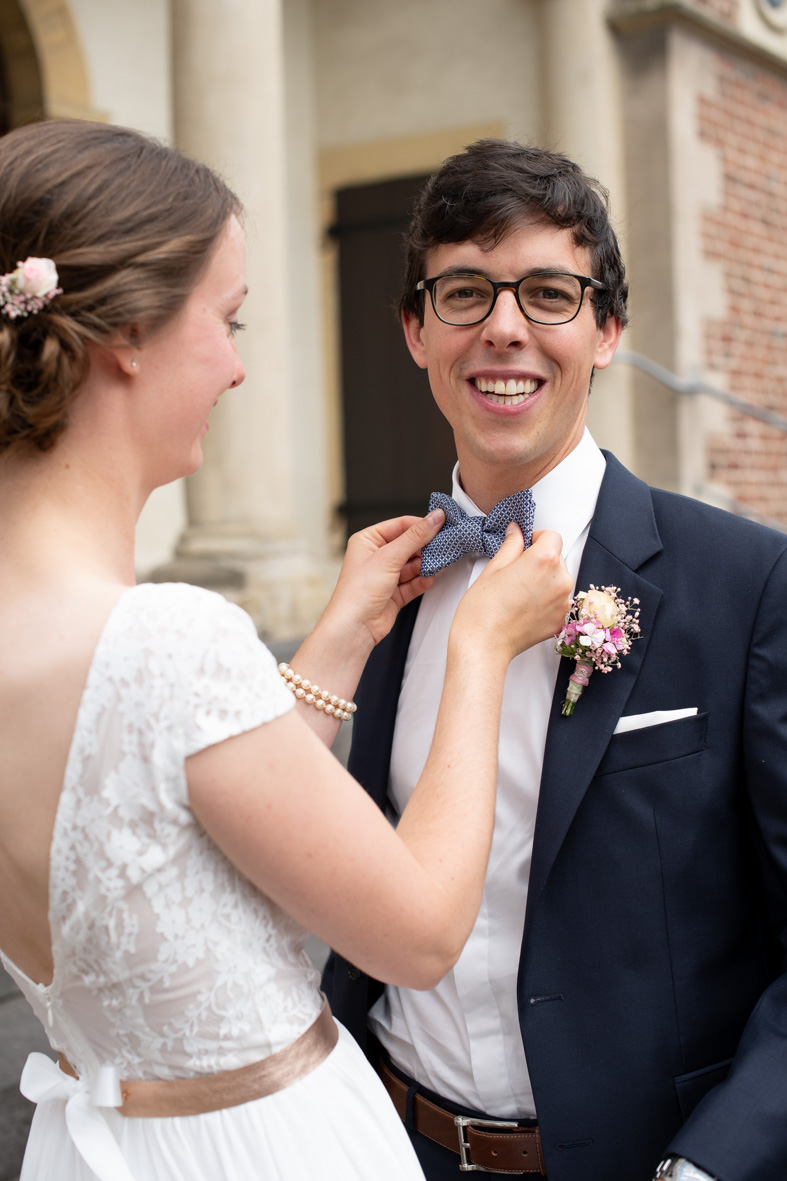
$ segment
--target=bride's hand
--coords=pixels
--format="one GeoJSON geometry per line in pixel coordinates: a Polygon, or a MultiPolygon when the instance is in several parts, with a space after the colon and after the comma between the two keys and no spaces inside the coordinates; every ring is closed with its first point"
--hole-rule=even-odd
{"type": "Polygon", "coordinates": [[[573,582],[561,554],[561,535],[549,530],[534,532],[532,545],[523,553],[523,537],[517,525],[510,525],[501,548],[460,601],[451,630],[451,640],[461,645],[477,642],[485,648],[499,652],[507,662],[531,646],[556,634],[562,625],[569,607],[573,582]]]}
{"type": "Polygon", "coordinates": [[[421,549],[436,536],[445,521],[443,510],[435,510],[424,518],[405,516],[385,521],[369,527],[350,537],[337,584],[323,617],[352,632],[363,628],[374,646],[388,634],[400,609],[432,585],[433,577],[423,578],[419,574],[421,549]]]}

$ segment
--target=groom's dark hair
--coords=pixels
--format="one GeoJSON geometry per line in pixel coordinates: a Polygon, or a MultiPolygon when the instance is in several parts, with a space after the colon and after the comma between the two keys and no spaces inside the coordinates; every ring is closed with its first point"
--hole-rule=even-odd
{"type": "Polygon", "coordinates": [[[591,276],[603,282],[605,290],[593,292],[596,321],[601,327],[612,314],[626,324],[628,287],[618,241],[609,220],[607,191],[566,156],[510,140],[481,139],[445,161],[420,192],[406,237],[406,271],[400,311],[424,321],[424,293],[416,290],[417,283],[424,278],[427,253],[440,244],[472,240],[492,249],[522,221],[547,222],[572,230],[576,245],[589,248],[592,261],[591,276]]]}

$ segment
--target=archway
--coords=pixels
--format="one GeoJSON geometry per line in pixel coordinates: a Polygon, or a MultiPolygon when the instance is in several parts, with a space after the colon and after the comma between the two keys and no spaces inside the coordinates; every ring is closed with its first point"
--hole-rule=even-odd
{"type": "Polygon", "coordinates": [[[77,31],[66,0],[0,0],[0,115],[4,130],[45,118],[103,118],[91,105],[86,65],[77,31]]]}
{"type": "Polygon", "coordinates": [[[41,75],[37,53],[27,20],[17,0],[0,0],[0,133],[44,117],[44,100],[41,75]]]}

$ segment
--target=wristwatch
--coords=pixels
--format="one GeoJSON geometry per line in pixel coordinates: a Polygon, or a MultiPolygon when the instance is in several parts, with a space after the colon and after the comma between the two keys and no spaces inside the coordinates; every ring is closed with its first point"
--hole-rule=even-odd
{"type": "Polygon", "coordinates": [[[659,1164],[654,1177],[654,1181],[717,1181],[717,1179],[684,1158],[671,1156],[666,1158],[659,1164]]]}

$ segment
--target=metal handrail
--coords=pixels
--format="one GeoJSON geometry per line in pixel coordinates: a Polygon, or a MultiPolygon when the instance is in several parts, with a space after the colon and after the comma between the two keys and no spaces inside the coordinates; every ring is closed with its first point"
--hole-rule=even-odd
{"type": "MultiPolygon", "coordinates": [[[[634,350],[623,349],[617,352],[614,359],[615,363],[628,364],[641,370],[675,392],[692,395],[701,394],[711,397],[747,415],[774,427],[787,435],[787,417],[755,405],[697,379],[689,380],[683,379],[652,359],[634,350]]],[[[724,497],[728,511],[758,522],[783,533],[787,532],[786,523],[762,514],[725,493],[724,497]]],[[[711,490],[701,485],[696,489],[700,496],[711,490]]],[[[719,494],[719,489],[713,489],[711,495],[715,501],[719,494]]]]}
{"type": "Polygon", "coordinates": [[[614,363],[627,364],[639,369],[676,392],[683,394],[704,394],[787,434],[787,417],[750,403],[745,400],[697,379],[688,380],[681,378],[654,360],[634,350],[623,349],[616,352],[614,363]]]}

